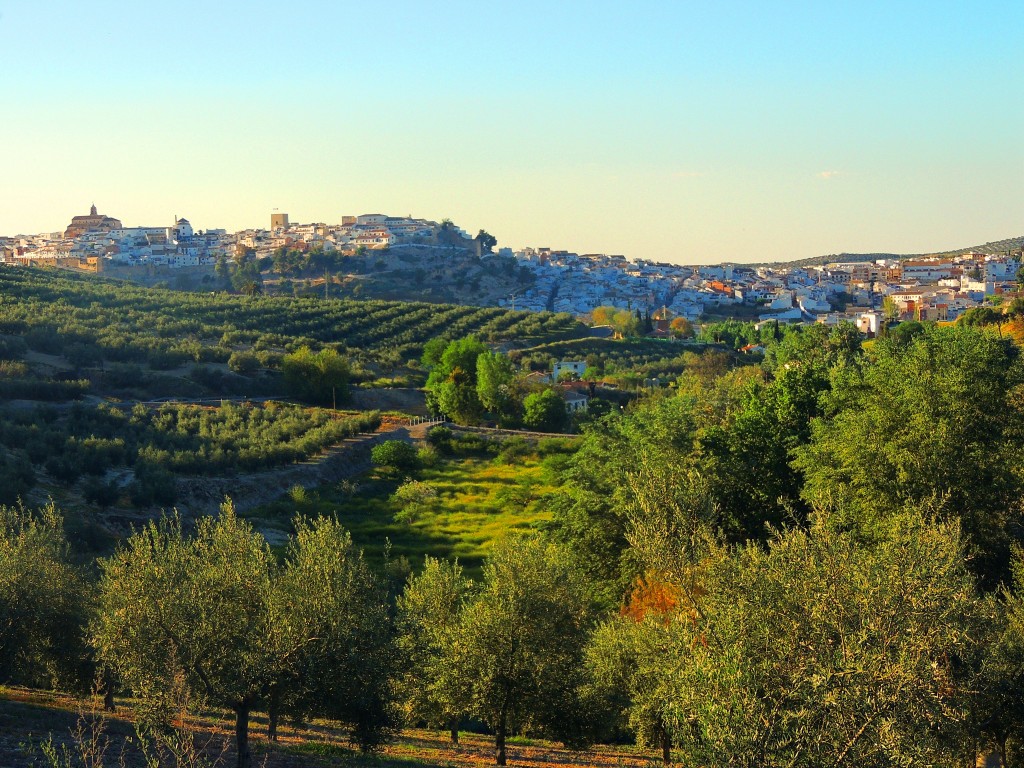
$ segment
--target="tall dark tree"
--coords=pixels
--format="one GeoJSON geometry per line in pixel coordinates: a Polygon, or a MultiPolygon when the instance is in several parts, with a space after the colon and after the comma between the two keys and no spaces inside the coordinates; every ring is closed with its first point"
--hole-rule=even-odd
{"type": "Polygon", "coordinates": [[[483,413],[483,406],[477,393],[477,362],[481,354],[488,352],[487,347],[472,335],[449,343],[432,369],[426,383],[428,405],[434,410],[459,423],[470,424],[478,422],[483,413]]]}
{"type": "Polygon", "coordinates": [[[478,234],[476,239],[479,241],[482,251],[490,253],[497,244],[497,239],[492,235],[482,229],[481,229],[478,234]]]}

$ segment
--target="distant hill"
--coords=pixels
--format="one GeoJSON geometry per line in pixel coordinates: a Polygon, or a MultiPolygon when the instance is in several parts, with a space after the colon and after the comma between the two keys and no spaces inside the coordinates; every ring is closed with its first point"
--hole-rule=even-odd
{"type": "Polygon", "coordinates": [[[987,254],[997,254],[1021,250],[1024,246],[1024,236],[1016,237],[953,250],[935,253],[906,254],[884,253],[849,253],[833,254],[792,261],[767,263],[766,266],[807,267],[823,265],[827,263],[840,262],[861,262],[874,261],[880,259],[906,259],[932,257],[951,257],[970,252],[975,252],[987,254]]]}

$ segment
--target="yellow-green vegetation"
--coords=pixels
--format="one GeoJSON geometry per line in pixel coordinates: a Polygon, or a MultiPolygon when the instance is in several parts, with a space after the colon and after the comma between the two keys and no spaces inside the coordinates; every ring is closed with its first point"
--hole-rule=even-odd
{"type": "Polygon", "coordinates": [[[289,530],[296,512],[305,516],[336,515],[371,561],[379,564],[386,555],[392,558],[406,557],[416,568],[424,555],[459,559],[474,578],[494,541],[507,530],[535,528],[551,518],[544,500],[555,490],[555,470],[575,447],[571,440],[545,440],[533,444],[519,439],[501,442],[475,441],[471,445],[455,442],[446,454],[430,448],[421,451],[421,468],[405,471],[377,468],[359,478],[303,494],[293,493],[249,513],[258,526],[289,530]],[[431,491],[420,498],[415,516],[403,517],[403,502],[396,492],[410,477],[431,491]]]}

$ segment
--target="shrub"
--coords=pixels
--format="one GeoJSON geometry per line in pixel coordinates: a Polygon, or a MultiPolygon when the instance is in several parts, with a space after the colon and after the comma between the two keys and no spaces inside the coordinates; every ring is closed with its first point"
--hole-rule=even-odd
{"type": "Polygon", "coordinates": [[[303,485],[296,484],[289,489],[288,494],[289,498],[294,504],[299,505],[305,504],[308,499],[308,494],[306,489],[303,485]]]}
{"type": "Polygon", "coordinates": [[[240,351],[232,353],[228,361],[228,366],[231,371],[239,374],[248,375],[256,372],[260,366],[260,362],[256,355],[250,352],[243,352],[240,351]]]}
{"type": "Polygon", "coordinates": [[[326,405],[335,405],[344,401],[348,395],[348,384],[350,373],[348,361],[332,349],[323,349],[315,353],[307,346],[301,346],[295,352],[284,357],[281,364],[286,384],[293,395],[306,401],[326,405]]]}
{"type": "Polygon", "coordinates": [[[428,430],[426,437],[429,444],[442,451],[446,452],[450,449],[453,436],[452,430],[443,426],[436,426],[428,430]]]}
{"type": "Polygon", "coordinates": [[[119,484],[114,480],[106,482],[99,478],[94,477],[86,481],[83,488],[83,496],[86,501],[105,508],[116,502],[120,496],[121,492],[119,484]]]}
{"type": "Polygon", "coordinates": [[[435,467],[440,462],[441,458],[439,450],[432,445],[428,445],[418,450],[417,455],[418,464],[422,467],[435,467]]]}
{"type": "Polygon", "coordinates": [[[387,440],[373,447],[370,457],[375,465],[402,470],[410,470],[418,467],[418,458],[416,448],[411,444],[401,440],[387,440]]]}
{"type": "Polygon", "coordinates": [[[438,495],[435,489],[423,482],[410,479],[407,479],[394,493],[391,498],[392,503],[400,506],[400,510],[393,516],[396,522],[409,524],[414,522],[426,509],[436,501],[438,495]]]}
{"type": "Polygon", "coordinates": [[[0,359],[7,360],[21,359],[27,351],[27,346],[23,338],[17,337],[0,338],[0,359]]]}
{"type": "Polygon", "coordinates": [[[165,469],[146,463],[140,463],[136,468],[136,480],[130,488],[131,503],[136,507],[146,507],[154,504],[168,506],[174,503],[176,499],[176,485],[174,475],[165,469]]]}

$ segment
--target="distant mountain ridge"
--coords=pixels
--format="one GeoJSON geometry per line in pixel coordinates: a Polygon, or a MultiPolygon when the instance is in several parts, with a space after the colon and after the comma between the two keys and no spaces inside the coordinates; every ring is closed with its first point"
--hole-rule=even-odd
{"type": "Polygon", "coordinates": [[[932,257],[952,257],[971,252],[989,254],[1005,253],[1009,251],[1020,251],[1024,246],[1024,235],[1020,236],[944,252],[912,254],[878,253],[844,253],[827,255],[786,262],[771,262],[770,266],[802,267],[819,266],[829,263],[840,262],[855,262],[874,261],[880,259],[895,259],[899,260],[932,257]]]}

